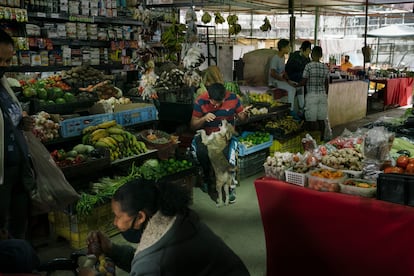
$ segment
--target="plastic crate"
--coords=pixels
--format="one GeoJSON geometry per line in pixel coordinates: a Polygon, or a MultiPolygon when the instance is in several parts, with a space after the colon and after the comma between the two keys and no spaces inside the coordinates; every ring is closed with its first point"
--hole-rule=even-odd
{"type": "Polygon", "coordinates": [[[303,150],[301,141],[302,139],[302,133],[300,133],[288,139],[284,140],[273,140],[273,142],[270,148],[270,154],[272,154],[275,152],[289,152],[293,153],[302,152],[303,150]]]}
{"type": "MultiPolygon", "coordinates": [[[[264,143],[256,145],[249,147],[248,147],[237,141],[239,141],[237,137],[232,137],[232,139],[236,141],[236,143],[239,157],[240,156],[246,156],[264,149],[267,149],[272,145],[273,141],[273,137],[274,136],[270,135],[270,140],[264,143]]],[[[243,132],[241,136],[242,138],[246,137],[253,132],[249,132],[245,131],[247,132],[243,132]]]]}
{"type": "Polygon", "coordinates": [[[63,138],[78,136],[82,134],[83,129],[89,126],[94,126],[107,121],[113,120],[113,114],[106,113],[104,114],[99,114],[87,116],[83,116],[67,119],[60,122],[60,133],[63,138]]]}
{"type": "Polygon", "coordinates": [[[89,216],[80,216],[76,214],[71,214],[67,212],[57,211],[49,214],[49,222],[54,235],[61,237],[69,241],[72,248],[77,249],[85,248],[87,246],[86,241],[88,233],[93,230],[99,230],[109,236],[112,236],[120,232],[113,224],[113,216],[110,203],[106,203],[106,204],[96,207],[89,216]]]}
{"type": "Polygon", "coordinates": [[[237,164],[238,178],[243,179],[258,173],[264,170],[264,169],[263,165],[268,155],[268,150],[266,149],[246,156],[239,157],[236,163],[237,164]]]}
{"type": "Polygon", "coordinates": [[[148,106],[146,107],[142,107],[113,113],[115,119],[117,123],[123,126],[128,126],[132,125],[149,121],[157,120],[158,118],[158,112],[155,106],[148,106]]]}
{"type": "Polygon", "coordinates": [[[306,174],[302,173],[295,172],[293,171],[285,170],[285,176],[286,182],[300,186],[305,187],[307,179],[306,174]]]}
{"type": "Polygon", "coordinates": [[[377,181],[377,199],[390,202],[406,205],[414,206],[414,175],[398,174],[379,174],[377,181]]]}

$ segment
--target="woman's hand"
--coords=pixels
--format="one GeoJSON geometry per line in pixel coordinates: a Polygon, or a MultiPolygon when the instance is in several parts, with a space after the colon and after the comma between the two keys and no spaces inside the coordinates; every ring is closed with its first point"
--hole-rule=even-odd
{"type": "Polygon", "coordinates": [[[89,253],[96,255],[98,258],[101,253],[107,254],[111,252],[112,247],[112,243],[108,236],[99,231],[93,231],[88,234],[87,240],[88,248],[89,253]]]}

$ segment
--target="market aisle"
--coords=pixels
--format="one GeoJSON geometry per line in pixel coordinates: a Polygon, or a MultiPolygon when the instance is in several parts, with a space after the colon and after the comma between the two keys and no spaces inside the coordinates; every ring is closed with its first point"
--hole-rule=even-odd
{"type": "Polygon", "coordinates": [[[266,252],[263,228],[255,189],[253,184],[255,179],[263,175],[264,172],[245,179],[241,181],[240,186],[236,189],[237,197],[237,202],[228,206],[217,208],[215,204],[207,194],[202,192],[201,189],[194,189],[194,203],[192,207],[200,216],[203,221],[219,236],[227,243],[244,262],[252,276],[261,276],[265,275],[266,265],[266,252]]]}

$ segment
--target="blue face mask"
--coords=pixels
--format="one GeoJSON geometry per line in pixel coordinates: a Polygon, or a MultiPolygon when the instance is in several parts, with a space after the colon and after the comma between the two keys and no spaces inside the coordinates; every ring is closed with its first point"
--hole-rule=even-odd
{"type": "Polygon", "coordinates": [[[134,229],[134,225],[137,218],[137,216],[136,216],[133,221],[130,228],[128,230],[121,232],[121,234],[126,241],[133,243],[139,243],[141,239],[143,231],[144,231],[144,225],[141,225],[140,229],[134,229]]]}

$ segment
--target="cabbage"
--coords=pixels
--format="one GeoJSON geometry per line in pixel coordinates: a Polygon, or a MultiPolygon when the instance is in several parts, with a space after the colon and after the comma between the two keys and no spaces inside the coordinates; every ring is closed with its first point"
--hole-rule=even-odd
{"type": "Polygon", "coordinates": [[[7,80],[10,86],[13,87],[21,87],[21,85],[19,81],[17,79],[13,78],[7,78],[7,80]]]}

